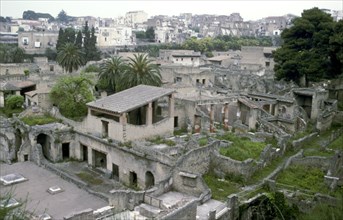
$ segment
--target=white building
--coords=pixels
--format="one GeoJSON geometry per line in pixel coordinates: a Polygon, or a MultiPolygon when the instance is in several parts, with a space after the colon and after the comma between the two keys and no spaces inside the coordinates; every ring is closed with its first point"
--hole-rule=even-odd
{"type": "Polygon", "coordinates": [[[116,27],[100,27],[98,32],[97,35],[97,46],[100,47],[106,47],[122,45],[131,45],[133,44],[132,35],[132,28],[130,27],[123,26],[120,26],[116,27]]]}
{"type": "Polygon", "coordinates": [[[139,23],[140,24],[146,22],[148,18],[148,14],[143,11],[129,11],[131,12],[127,12],[125,17],[126,21],[126,24],[129,26],[134,27],[134,25],[139,23]]]}

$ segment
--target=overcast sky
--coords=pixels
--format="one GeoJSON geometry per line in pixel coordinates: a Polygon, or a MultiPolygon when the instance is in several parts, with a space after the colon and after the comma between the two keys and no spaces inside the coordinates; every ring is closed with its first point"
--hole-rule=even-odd
{"type": "Polygon", "coordinates": [[[148,13],[148,17],[155,15],[178,15],[185,12],[196,14],[206,14],[229,15],[235,12],[240,13],[244,20],[254,20],[269,16],[280,16],[289,13],[300,16],[303,10],[315,7],[336,10],[343,10],[343,5],[342,0],[307,0],[303,1],[293,0],[288,1],[274,0],[263,1],[239,0],[232,0],[210,1],[206,0],[198,1],[187,1],[177,0],[169,1],[165,0],[145,1],[136,1],[128,0],[124,1],[114,0],[97,1],[91,0],[71,0],[67,1],[59,0],[0,0],[0,8],[1,16],[10,16],[16,18],[21,18],[24,10],[32,10],[36,12],[49,13],[55,18],[62,9],[69,15],[74,16],[89,16],[112,18],[119,16],[124,16],[126,12],[136,10],[142,10],[148,13]]]}

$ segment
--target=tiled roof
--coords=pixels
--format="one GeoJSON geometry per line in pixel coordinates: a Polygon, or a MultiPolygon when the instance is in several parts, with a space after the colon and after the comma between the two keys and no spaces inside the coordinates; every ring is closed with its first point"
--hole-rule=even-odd
{"type": "Polygon", "coordinates": [[[115,94],[111,95],[89,103],[87,103],[87,106],[97,109],[102,110],[108,111],[116,113],[121,113],[128,112],[132,110],[145,105],[162,97],[173,93],[176,90],[170,89],[166,89],[158,87],[143,85],[137,86],[115,94]]]}

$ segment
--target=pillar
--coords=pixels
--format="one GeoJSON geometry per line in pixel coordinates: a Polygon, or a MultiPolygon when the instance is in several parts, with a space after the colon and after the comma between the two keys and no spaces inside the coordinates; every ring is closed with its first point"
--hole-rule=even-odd
{"type": "Polygon", "coordinates": [[[94,152],[92,148],[87,146],[88,154],[88,164],[92,166],[95,166],[95,156],[94,152]]]}
{"type": "Polygon", "coordinates": [[[214,106],[212,103],[210,106],[210,132],[213,133],[215,132],[214,121],[214,109],[213,111],[214,106]]]}
{"type": "Polygon", "coordinates": [[[119,119],[120,124],[122,125],[126,125],[127,123],[127,118],[126,114],[128,113],[125,113],[121,114],[121,115],[119,119]]]}
{"type": "Polygon", "coordinates": [[[151,102],[147,105],[146,112],[146,125],[151,125],[152,123],[153,111],[152,104],[151,102]]]}
{"type": "Polygon", "coordinates": [[[228,103],[225,103],[224,110],[224,120],[223,122],[224,126],[224,130],[228,130],[229,122],[228,117],[229,119],[229,110],[228,103]]]}
{"type": "Polygon", "coordinates": [[[169,97],[169,109],[168,114],[169,112],[169,117],[172,118],[174,117],[174,105],[175,99],[174,101],[174,96],[172,93],[169,97]]]}

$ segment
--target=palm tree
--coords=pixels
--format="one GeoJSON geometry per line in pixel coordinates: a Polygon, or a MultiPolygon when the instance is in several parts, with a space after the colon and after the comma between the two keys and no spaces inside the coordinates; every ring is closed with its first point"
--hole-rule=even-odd
{"type": "Polygon", "coordinates": [[[152,64],[147,55],[142,54],[136,55],[135,53],[134,58],[129,58],[130,60],[125,73],[121,75],[121,77],[120,84],[118,84],[119,90],[122,90],[130,88],[141,84],[148,85],[157,86],[161,86],[162,82],[160,72],[160,68],[156,64],[152,64]]]}
{"type": "Polygon", "coordinates": [[[116,86],[119,79],[120,75],[124,73],[126,66],[121,59],[121,57],[112,57],[106,61],[101,66],[99,75],[99,79],[100,83],[104,83],[104,87],[111,91],[115,92],[118,90],[117,86],[116,86]]]}
{"type": "Polygon", "coordinates": [[[70,73],[79,69],[79,67],[85,65],[85,60],[84,58],[85,54],[76,46],[72,43],[66,43],[58,50],[57,57],[57,61],[62,68],[70,73]]]}

